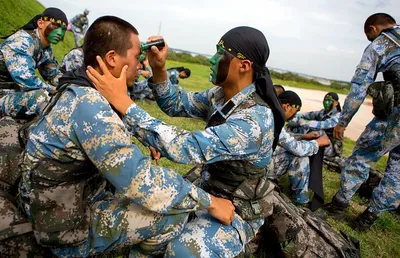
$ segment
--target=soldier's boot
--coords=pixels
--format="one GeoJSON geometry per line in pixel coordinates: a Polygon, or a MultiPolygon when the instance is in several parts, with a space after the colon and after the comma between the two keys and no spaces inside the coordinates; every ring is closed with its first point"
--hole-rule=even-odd
{"type": "Polygon", "coordinates": [[[371,213],[368,209],[368,207],[364,212],[357,217],[351,224],[352,228],[358,231],[365,231],[369,229],[376,220],[377,220],[378,216],[372,212],[371,213]]]}
{"type": "Polygon", "coordinates": [[[335,196],[330,203],[326,204],[323,208],[330,216],[338,220],[343,220],[344,218],[345,211],[349,204],[341,202],[335,196]]]}

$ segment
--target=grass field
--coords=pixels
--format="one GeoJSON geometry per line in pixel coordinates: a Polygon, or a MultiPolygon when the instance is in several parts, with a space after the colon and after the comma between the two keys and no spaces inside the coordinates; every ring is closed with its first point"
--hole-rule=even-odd
{"type": "MultiPolygon", "coordinates": [[[[365,233],[359,233],[352,230],[346,222],[340,222],[328,219],[331,224],[335,229],[342,230],[355,237],[361,241],[361,248],[363,257],[400,257],[400,249],[398,244],[400,243],[400,220],[399,216],[393,213],[387,212],[380,217],[371,230],[365,233]]],[[[23,25],[36,14],[41,13],[44,8],[41,4],[33,0],[0,0],[0,35],[7,35],[13,30],[23,25]]],[[[190,78],[185,80],[180,80],[183,88],[189,91],[202,91],[212,86],[208,81],[209,67],[200,65],[169,61],[168,66],[183,66],[188,67],[192,70],[192,74],[190,78]]],[[[170,118],[161,111],[154,102],[142,101],[136,102],[153,116],[171,124],[177,125],[189,131],[204,129],[205,123],[197,120],[184,118],[170,118]]],[[[324,181],[325,197],[326,202],[330,201],[333,195],[338,188],[339,182],[339,174],[329,172],[325,170],[323,174],[324,181]]],[[[64,42],[60,43],[53,47],[57,60],[61,61],[62,57],[74,46],[72,32],[67,32],[64,42]]],[[[367,207],[368,201],[362,200],[356,196],[353,201],[347,215],[347,220],[353,219],[367,207]]],[[[329,88],[322,88],[316,85],[288,81],[274,80],[274,83],[288,85],[296,87],[329,91],[329,88]]],[[[161,159],[159,165],[175,169],[182,174],[186,173],[192,166],[186,165],[176,164],[165,159],[161,159]]],[[[350,154],[354,144],[351,140],[345,139],[344,153],[346,156],[350,154]]],[[[376,168],[383,172],[388,157],[383,157],[378,163],[376,168]]],[[[144,153],[148,153],[148,150],[138,143],[144,153]]],[[[340,93],[347,93],[340,91],[336,91],[340,93]]],[[[70,17],[71,13],[66,15],[70,17]]]]}

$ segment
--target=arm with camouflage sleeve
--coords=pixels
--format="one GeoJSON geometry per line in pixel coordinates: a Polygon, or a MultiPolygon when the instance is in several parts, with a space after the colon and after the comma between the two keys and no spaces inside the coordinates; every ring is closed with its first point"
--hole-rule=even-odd
{"type": "Polygon", "coordinates": [[[303,113],[298,113],[292,118],[288,121],[288,126],[291,127],[296,127],[303,126],[305,122],[305,120],[318,120],[319,117],[322,117],[321,114],[323,111],[314,111],[303,113]]]}
{"type": "Polygon", "coordinates": [[[44,80],[48,81],[51,85],[56,86],[58,85],[58,80],[62,75],[61,71],[59,69],[58,64],[52,51],[51,47],[50,46],[44,51],[44,56],[42,57],[46,60],[38,66],[38,70],[44,80]]]}
{"type": "Polygon", "coordinates": [[[296,139],[287,132],[285,128],[283,128],[280,134],[279,139],[278,145],[280,146],[291,153],[296,156],[301,157],[311,156],[317,153],[319,149],[318,143],[314,140],[309,141],[303,140],[298,140],[296,139]]]}
{"type": "Polygon", "coordinates": [[[50,92],[53,88],[53,86],[47,84],[41,80],[39,78],[35,73],[35,60],[33,59],[35,44],[33,38],[29,34],[25,33],[15,34],[8,39],[7,38],[8,43],[4,45],[2,51],[4,58],[6,67],[14,81],[19,84],[24,91],[36,90],[40,89],[44,89],[50,92]]]}
{"type": "Polygon", "coordinates": [[[374,48],[374,43],[371,43],[365,50],[360,63],[357,68],[351,82],[352,84],[350,91],[345,100],[343,107],[342,114],[339,120],[338,125],[342,127],[347,127],[353,117],[365,99],[367,94],[367,89],[370,84],[375,80],[378,66],[381,58],[377,52],[374,48]]]}
{"type": "Polygon", "coordinates": [[[304,126],[310,129],[315,130],[322,130],[329,129],[335,127],[338,123],[341,114],[342,113],[338,112],[337,113],[333,115],[329,118],[325,120],[321,121],[316,120],[308,121],[304,122],[302,126],[304,126]]]}
{"type": "Polygon", "coordinates": [[[208,112],[210,103],[209,96],[214,88],[201,92],[187,92],[178,85],[174,85],[167,79],[164,83],[158,83],[154,84],[149,81],[149,87],[153,89],[153,92],[156,98],[157,103],[161,110],[170,116],[175,117],[189,117],[206,120],[208,112]]]}
{"type": "Polygon", "coordinates": [[[120,192],[138,204],[152,211],[165,214],[180,213],[197,210],[204,209],[210,205],[211,201],[210,195],[186,181],[178,173],[173,170],[156,166],[152,166],[149,158],[143,155],[137,146],[131,143],[131,139],[123,123],[105,99],[95,93],[85,95],[76,99],[77,105],[70,118],[75,137],[89,158],[96,166],[104,177],[120,192]]]}
{"type": "Polygon", "coordinates": [[[224,160],[237,160],[244,159],[245,155],[250,155],[258,153],[261,147],[263,135],[273,131],[272,115],[270,110],[266,108],[262,111],[258,110],[243,110],[230,116],[224,124],[209,127],[204,130],[198,130],[191,132],[178,127],[166,124],[160,120],[153,118],[136,104],[132,104],[127,110],[124,120],[138,139],[148,145],[152,146],[165,157],[175,162],[186,164],[201,164],[212,163],[224,160]],[[261,113],[265,115],[254,115],[261,113]]]}

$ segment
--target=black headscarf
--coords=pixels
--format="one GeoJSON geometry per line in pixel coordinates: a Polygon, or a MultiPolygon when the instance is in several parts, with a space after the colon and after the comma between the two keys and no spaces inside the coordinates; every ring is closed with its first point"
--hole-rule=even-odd
{"type": "Polygon", "coordinates": [[[269,106],[273,112],[274,120],[274,132],[273,151],[275,148],[279,139],[279,135],[285,122],[285,115],[280,102],[278,98],[270,76],[269,71],[265,66],[266,63],[269,57],[269,47],[266,39],[262,32],[254,28],[243,26],[231,29],[223,36],[218,44],[231,54],[236,57],[243,60],[249,60],[253,62],[253,68],[255,72],[254,77],[256,92],[269,106]]]}
{"type": "Polygon", "coordinates": [[[33,30],[37,28],[37,22],[40,18],[41,19],[45,21],[51,21],[66,27],[68,23],[68,20],[64,12],[57,8],[50,7],[50,8],[45,9],[43,13],[35,16],[27,23],[9,35],[0,38],[5,39],[12,35],[17,31],[22,29],[28,31],[33,30]]]}
{"type": "Polygon", "coordinates": [[[300,110],[302,106],[302,102],[300,98],[295,92],[291,91],[284,91],[283,93],[279,95],[280,102],[283,104],[288,104],[291,106],[300,110]]]}

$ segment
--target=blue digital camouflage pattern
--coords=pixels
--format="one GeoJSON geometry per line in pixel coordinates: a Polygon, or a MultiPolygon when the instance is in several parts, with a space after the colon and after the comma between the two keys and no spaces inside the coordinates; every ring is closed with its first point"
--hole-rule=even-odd
{"type": "Polygon", "coordinates": [[[327,114],[324,109],[318,111],[314,111],[303,113],[297,113],[295,117],[290,120],[289,127],[302,127],[307,130],[307,129],[312,131],[317,130],[324,130],[329,129],[335,127],[338,123],[341,113],[336,108],[327,114]]]}
{"type": "MultiPolygon", "coordinates": [[[[399,206],[400,200],[400,119],[400,112],[399,108],[395,108],[392,114],[386,120],[379,120],[375,117],[368,125],[357,141],[352,154],[348,159],[344,170],[341,175],[340,187],[336,195],[339,201],[349,203],[352,197],[361,184],[367,179],[370,167],[375,163],[384,155],[389,152],[389,158],[383,179],[374,191],[369,208],[371,212],[380,215],[383,211],[395,209],[399,206]]],[[[390,39],[384,35],[380,35],[366,48],[352,80],[352,86],[350,92],[345,101],[341,117],[338,124],[344,127],[348,125],[356,112],[365,99],[368,86],[374,81],[378,73],[387,71],[394,64],[400,64],[400,48],[390,39]]],[[[395,26],[394,28],[399,34],[400,30],[400,26],[395,26]]]]}
{"type": "Polygon", "coordinates": [[[62,75],[58,68],[58,64],[53,54],[51,46],[44,48],[41,47],[40,38],[37,29],[33,30],[37,37],[33,37],[24,30],[20,30],[3,41],[0,46],[0,67],[7,69],[13,80],[15,82],[19,85],[22,91],[26,91],[42,89],[52,92],[54,86],[58,85],[58,80],[62,75]],[[47,84],[38,78],[34,71],[37,69],[45,81],[50,82],[47,84]],[[5,64],[5,68],[1,63],[5,64]]]}
{"type": "Polygon", "coordinates": [[[75,41],[75,47],[81,47],[82,45],[80,41],[83,39],[87,29],[88,29],[88,25],[89,23],[88,18],[82,15],[83,14],[79,14],[75,16],[70,20],[71,28],[71,29],[74,35],[75,41]]]}
{"type": "Polygon", "coordinates": [[[317,142],[314,140],[311,141],[299,140],[292,136],[284,129],[281,132],[277,148],[276,149],[273,154],[273,165],[268,172],[268,177],[272,179],[278,179],[285,174],[288,173],[289,181],[291,185],[291,189],[294,195],[295,201],[300,204],[307,203],[309,200],[308,187],[310,171],[309,157],[317,153],[319,149],[317,142]]]}
{"type": "Polygon", "coordinates": [[[84,62],[83,48],[74,48],[65,55],[60,65],[60,69],[65,72],[66,71],[70,71],[75,70],[83,66],[84,62]]]}
{"type": "Polygon", "coordinates": [[[13,117],[26,115],[39,114],[47,103],[49,98],[47,92],[52,92],[54,85],[58,85],[58,80],[62,75],[58,68],[58,65],[50,46],[43,49],[40,42],[40,38],[37,29],[32,32],[34,36],[23,30],[19,30],[14,34],[7,38],[0,46],[0,74],[9,74],[10,78],[0,78],[0,81],[7,82],[7,80],[14,82],[19,91],[12,90],[4,90],[0,89],[0,115],[13,117]],[[49,85],[42,80],[34,73],[37,68],[44,80],[48,81],[49,85]]]}
{"type": "MultiPolygon", "coordinates": [[[[141,141],[156,148],[165,157],[175,162],[187,164],[204,164],[227,160],[246,160],[259,167],[267,167],[271,161],[273,134],[273,118],[271,110],[265,106],[256,105],[236,111],[238,106],[251,97],[255,90],[254,85],[250,85],[230,99],[235,104],[226,114],[221,111],[225,105],[223,88],[217,86],[202,92],[187,92],[178,85],[174,85],[168,80],[163,83],[150,85],[154,90],[159,107],[170,116],[191,117],[207,121],[214,113],[218,112],[226,119],[226,123],[201,130],[190,132],[175,126],[168,125],[152,117],[135,104],[131,105],[124,118],[136,137],[141,141]]],[[[237,215],[234,223],[230,226],[224,226],[204,213],[196,213],[198,218],[188,223],[179,238],[175,239],[167,249],[167,256],[188,257],[213,257],[217,255],[221,257],[232,257],[239,254],[243,249],[245,244],[253,238],[258,229],[263,223],[263,219],[245,221],[237,215]]],[[[208,173],[203,170],[203,175],[208,173]]]]}
{"type": "Polygon", "coordinates": [[[140,80],[142,81],[135,82],[133,86],[129,88],[128,93],[132,99],[136,100],[137,99],[141,100],[142,99],[147,99],[154,100],[154,96],[151,89],[149,88],[148,84],[148,80],[140,80]]]}
{"type": "MultiPolygon", "coordinates": [[[[25,201],[25,210],[30,217],[38,215],[29,206],[34,187],[30,175],[33,168],[45,158],[61,162],[82,161],[90,160],[95,165],[102,177],[114,186],[117,194],[113,195],[100,186],[93,198],[86,200],[90,214],[90,226],[87,241],[73,247],[53,248],[53,252],[60,257],[83,257],[128,245],[139,244],[142,251],[153,252],[166,246],[167,242],[178,235],[183,228],[189,212],[203,209],[209,205],[211,200],[209,194],[185,181],[179,174],[170,169],[152,166],[150,159],[142,154],[137,146],[131,143],[131,137],[122,121],[103,97],[93,88],[70,85],[60,98],[52,110],[30,128],[25,157],[22,166],[24,172],[20,192],[22,197],[25,201]]],[[[60,185],[47,190],[47,199],[41,201],[51,200],[57,191],[64,191],[66,186],[60,185]]],[[[74,207],[74,199],[65,199],[63,203],[63,211],[67,212],[74,207]]],[[[72,239],[78,236],[73,235],[63,236],[72,239]]],[[[54,221],[43,222],[51,225],[54,221]]],[[[41,215],[46,221],[46,214],[41,215]]]]}
{"type": "Polygon", "coordinates": [[[179,72],[175,69],[171,69],[169,70],[168,71],[168,77],[171,82],[173,85],[178,84],[179,74],[179,72]]]}

